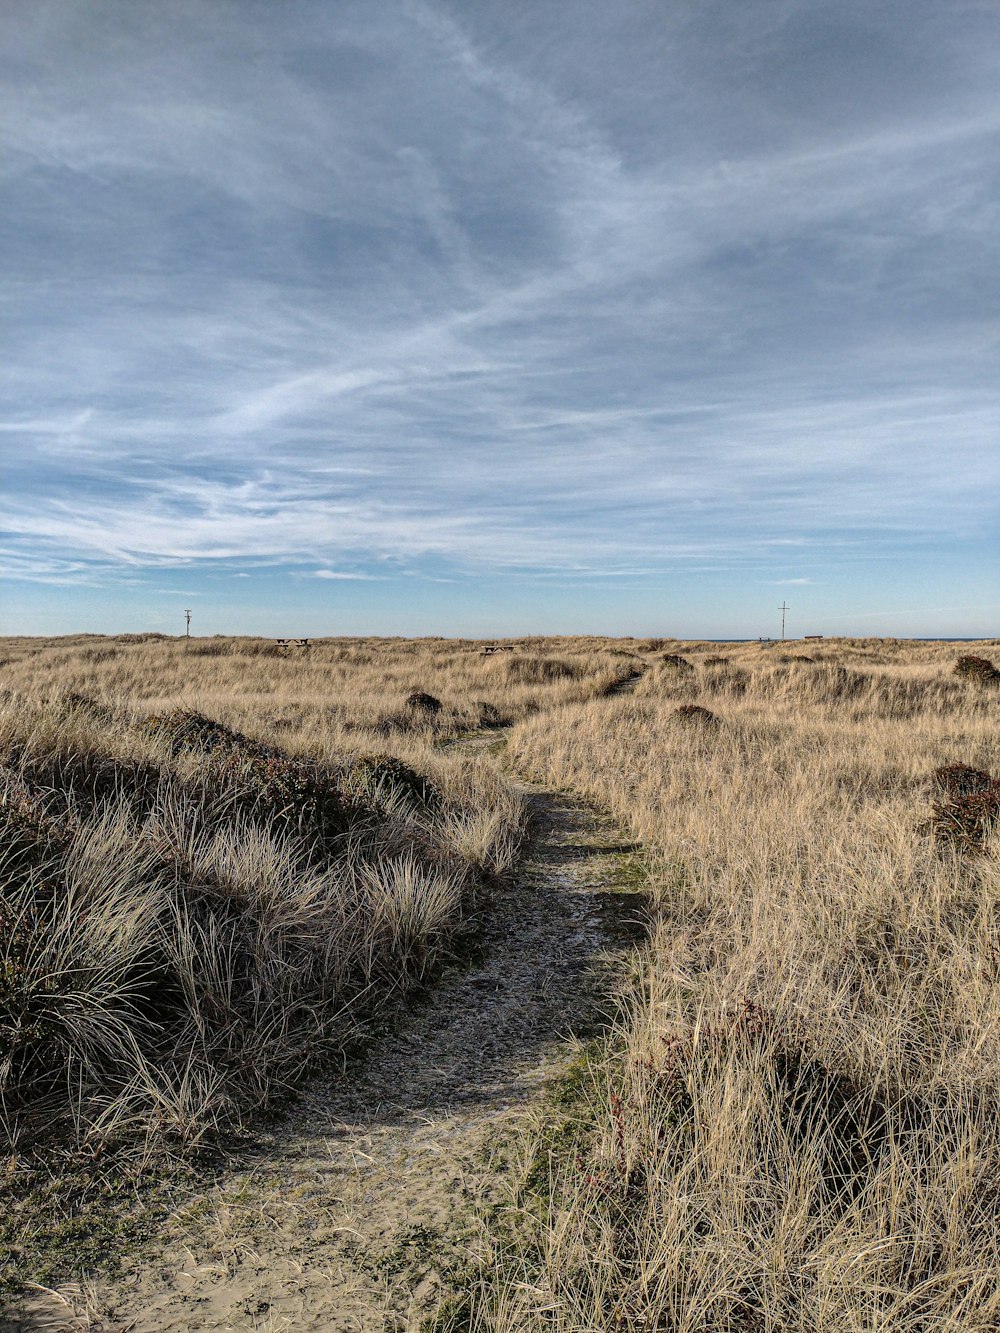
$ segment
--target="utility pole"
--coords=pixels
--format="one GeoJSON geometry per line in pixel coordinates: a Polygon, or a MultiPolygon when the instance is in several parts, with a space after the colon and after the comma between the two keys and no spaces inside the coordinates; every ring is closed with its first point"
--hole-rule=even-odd
{"type": "Polygon", "coordinates": [[[190,629],[191,615],[192,613],[190,609],[185,609],[186,629],[186,638],[190,638],[190,629]]]}
{"type": "Polygon", "coordinates": [[[783,602],[780,608],[782,614],[781,635],[783,641],[785,638],[785,614],[788,608],[783,599],[783,602]]]}

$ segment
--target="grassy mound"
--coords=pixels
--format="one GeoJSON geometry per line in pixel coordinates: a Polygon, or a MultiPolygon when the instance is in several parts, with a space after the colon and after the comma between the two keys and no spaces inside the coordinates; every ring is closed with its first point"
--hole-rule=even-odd
{"type": "MultiPolygon", "coordinates": [[[[459,810],[414,768],[390,756],[365,756],[336,767],[295,756],[194,711],[175,710],[111,728],[102,714],[57,700],[51,705],[18,701],[0,715],[0,837],[0,1108],[10,1140],[26,1151],[50,1144],[172,1139],[192,1143],[214,1128],[235,1125],[349,1038],[360,1015],[390,992],[431,968],[459,922],[490,846],[469,838],[459,810]],[[455,830],[465,831],[464,858],[455,830]]],[[[513,830],[497,816],[493,832],[509,840],[513,830]]]]}

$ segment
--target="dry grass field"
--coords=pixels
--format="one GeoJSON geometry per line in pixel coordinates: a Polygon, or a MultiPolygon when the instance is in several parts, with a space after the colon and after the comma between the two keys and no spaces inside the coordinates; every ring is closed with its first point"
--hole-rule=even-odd
{"type": "Polygon", "coordinates": [[[997,859],[1000,687],[987,668],[955,672],[960,656],[1000,660],[996,647],[865,640],[762,646],[589,639],[527,640],[494,655],[463,641],[327,640],[282,655],[267,641],[126,637],[3,641],[1,741],[4,790],[2,1105],[13,1182],[62,1156],[93,1163],[184,1147],[235,1125],[353,1037],[365,1017],[400,987],[427,976],[475,916],[477,891],[516,860],[524,812],[496,760],[448,744],[471,730],[504,727],[511,768],[606,807],[645,847],[653,909],[653,934],[623,986],[617,1027],[531,1128],[502,1150],[506,1200],[483,1211],[479,1257],[437,1319],[436,1328],[852,1333],[1000,1328],[1000,872],[997,859]]]}
{"type": "Polygon", "coordinates": [[[551,1132],[541,1134],[511,1200],[518,1221],[490,1237],[496,1252],[471,1308],[474,1324],[490,1328],[823,1331],[985,1330],[1000,1327],[1000,871],[997,854],[1000,689],[988,669],[955,674],[960,654],[997,659],[996,647],[835,640],[821,645],[680,647],[649,656],[649,668],[631,695],[528,718],[511,737],[512,761],[547,782],[570,785],[617,813],[653,853],[656,927],[609,1050],[592,1065],[567,1127],[581,1126],[574,1148],[551,1154],[551,1132]]]}
{"type": "Polygon", "coordinates": [[[4,822],[0,884],[0,1119],[12,1199],[0,1239],[11,1250],[4,1276],[48,1281],[100,1250],[109,1221],[78,1196],[126,1196],[135,1177],[169,1153],[184,1161],[201,1142],[235,1130],[315,1067],[346,1049],[400,989],[432,977],[439,958],[457,950],[476,922],[478,896],[512,865],[523,833],[523,803],[488,758],[449,753],[444,742],[475,727],[514,720],[555,702],[583,700],[613,683],[621,658],[575,645],[571,660],[527,650],[486,656],[473,644],[334,641],[282,653],[270,641],[82,637],[51,640],[5,640],[0,648],[0,816],[4,822]]]}

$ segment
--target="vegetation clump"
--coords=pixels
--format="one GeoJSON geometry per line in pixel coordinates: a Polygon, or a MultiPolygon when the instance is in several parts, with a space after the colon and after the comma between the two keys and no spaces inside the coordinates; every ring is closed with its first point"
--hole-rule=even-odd
{"type": "Polygon", "coordinates": [[[751,683],[751,673],[740,666],[728,665],[711,667],[704,673],[702,688],[708,692],[715,694],[725,694],[737,697],[745,695],[751,683]]]}
{"type": "Polygon", "coordinates": [[[362,756],[344,769],[261,743],[198,711],[172,710],[135,725],[105,727],[58,702],[15,700],[0,712],[0,1124],[21,1150],[37,1153],[52,1145],[175,1141],[190,1144],[220,1127],[231,1126],[351,1035],[362,1012],[433,964],[460,918],[468,885],[495,853],[506,856],[519,838],[506,812],[492,811],[475,824],[410,765],[389,755],[362,756]]]}
{"type": "Polygon", "coordinates": [[[60,701],[63,712],[68,715],[73,713],[77,713],[94,722],[105,725],[112,725],[118,720],[115,710],[106,704],[80,692],[71,690],[63,693],[60,701]]]}
{"type": "Polygon", "coordinates": [[[728,656],[713,654],[705,657],[704,663],[705,667],[728,666],[731,660],[728,656]]]}
{"type": "Polygon", "coordinates": [[[223,812],[233,807],[253,819],[263,819],[317,840],[329,848],[348,831],[361,813],[345,794],[336,772],[323,764],[289,755],[272,747],[259,747],[254,743],[247,747],[216,748],[209,756],[208,762],[199,781],[208,803],[223,812]]]}
{"type": "Polygon", "coordinates": [[[935,785],[952,797],[978,794],[988,789],[993,780],[988,772],[962,763],[954,763],[936,768],[933,778],[935,785]]]}
{"type": "Polygon", "coordinates": [[[958,657],[954,667],[954,673],[964,679],[979,684],[992,684],[1000,681],[1000,673],[990,659],[977,655],[968,654],[958,657]]]}
{"type": "Polygon", "coordinates": [[[702,705],[688,703],[680,706],[675,711],[674,716],[683,722],[688,723],[707,725],[716,725],[719,720],[716,714],[702,705]]]}
{"type": "Polygon", "coordinates": [[[579,667],[573,663],[561,658],[526,655],[514,655],[504,659],[504,668],[507,679],[513,683],[541,686],[560,681],[577,679],[581,673],[579,667]]]}
{"type": "Polygon", "coordinates": [[[10,769],[1,769],[0,774],[0,842],[4,867],[10,869],[27,865],[37,866],[45,862],[62,840],[63,835],[58,824],[47,814],[43,802],[34,795],[20,777],[10,769]]]}
{"type": "Polygon", "coordinates": [[[934,802],[931,824],[936,836],[966,850],[981,851],[1000,820],[1000,778],[994,778],[987,772],[961,763],[938,768],[934,775],[935,784],[944,792],[944,798],[934,802]]]}
{"type": "Polygon", "coordinates": [[[693,674],[694,668],[690,662],[678,653],[667,653],[662,656],[661,660],[663,664],[674,669],[684,675],[693,674]]]}
{"type": "Polygon", "coordinates": [[[500,709],[494,704],[488,701],[478,700],[473,703],[478,712],[477,725],[484,728],[494,728],[506,725],[506,720],[500,709]]]}
{"type": "Polygon", "coordinates": [[[442,706],[441,700],[426,692],[415,690],[408,695],[406,701],[407,706],[412,710],[433,716],[440,713],[442,706]]]}
{"type": "Polygon", "coordinates": [[[439,809],[441,802],[441,796],[429,780],[401,760],[385,754],[360,755],[352,761],[345,775],[343,784],[348,793],[379,807],[394,799],[401,799],[416,807],[426,809],[439,809]]]}
{"type": "Polygon", "coordinates": [[[196,711],[176,709],[162,714],[150,715],[145,722],[146,729],[166,739],[172,755],[194,751],[210,753],[221,747],[232,750],[241,749],[245,753],[256,745],[249,738],[196,711]]]}

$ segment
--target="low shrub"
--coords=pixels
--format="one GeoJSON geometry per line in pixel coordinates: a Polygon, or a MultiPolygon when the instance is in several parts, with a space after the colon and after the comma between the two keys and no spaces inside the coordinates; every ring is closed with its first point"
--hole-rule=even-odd
{"type": "Polygon", "coordinates": [[[685,704],[678,707],[673,715],[683,722],[713,725],[717,724],[719,720],[716,714],[703,706],[696,704],[685,704]]]}
{"type": "Polygon", "coordinates": [[[213,750],[199,779],[206,807],[214,817],[231,818],[234,812],[292,830],[330,849],[364,813],[344,792],[336,772],[318,763],[288,755],[276,749],[238,746],[213,750]]]}
{"type": "Polygon", "coordinates": [[[684,674],[693,674],[694,668],[690,662],[681,655],[674,653],[666,653],[661,659],[663,664],[676,670],[684,674]]]}
{"type": "Polygon", "coordinates": [[[219,722],[195,711],[175,709],[163,714],[152,715],[146,719],[144,725],[146,729],[165,738],[173,755],[194,751],[209,753],[221,747],[232,749],[241,748],[245,753],[254,748],[261,750],[266,748],[219,722]]]}
{"type": "Polygon", "coordinates": [[[964,850],[981,851],[1000,819],[1000,779],[992,777],[989,773],[961,764],[953,764],[937,769],[934,775],[935,784],[944,791],[946,799],[933,802],[931,824],[935,836],[964,850]]]}
{"type": "Polygon", "coordinates": [[[0,854],[5,869],[36,867],[47,861],[63,840],[63,835],[59,825],[48,815],[42,802],[14,772],[3,769],[0,774],[0,854]]]}
{"type": "Polygon", "coordinates": [[[351,796],[380,807],[388,800],[400,797],[419,808],[436,809],[440,807],[440,795],[428,779],[400,760],[384,754],[361,755],[352,762],[343,779],[343,787],[351,796]]]}
{"type": "Polygon", "coordinates": [[[980,656],[968,654],[958,658],[954,667],[954,673],[966,680],[981,684],[991,684],[1000,681],[1000,673],[989,659],[980,656]]]}
{"type": "Polygon", "coordinates": [[[933,782],[951,797],[977,794],[988,789],[992,780],[989,773],[961,763],[956,763],[939,767],[933,775],[933,782]]]}
{"type": "Polygon", "coordinates": [[[436,715],[441,711],[442,705],[441,701],[431,694],[421,691],[413,691],[407,696],[406,705],[411,709],[431,715],[436,715]]]}
{"type": "Polygon", "coordinates": [[[60,703],[62,715],[68,717],[75,713],[81,715],[89,721],[112,727],[118,719],[114,709],[104,703],[76,691],[67,691],[61,696],[60,703]]]}
{"type": "Polygon", "coordinates": [[[708,668],[703,677],[702,689],[713,694],[727,694],[733,696],[743,696],[747,691],[751,681],[751,672],[739,667],[724,666],[708,668]]]}

